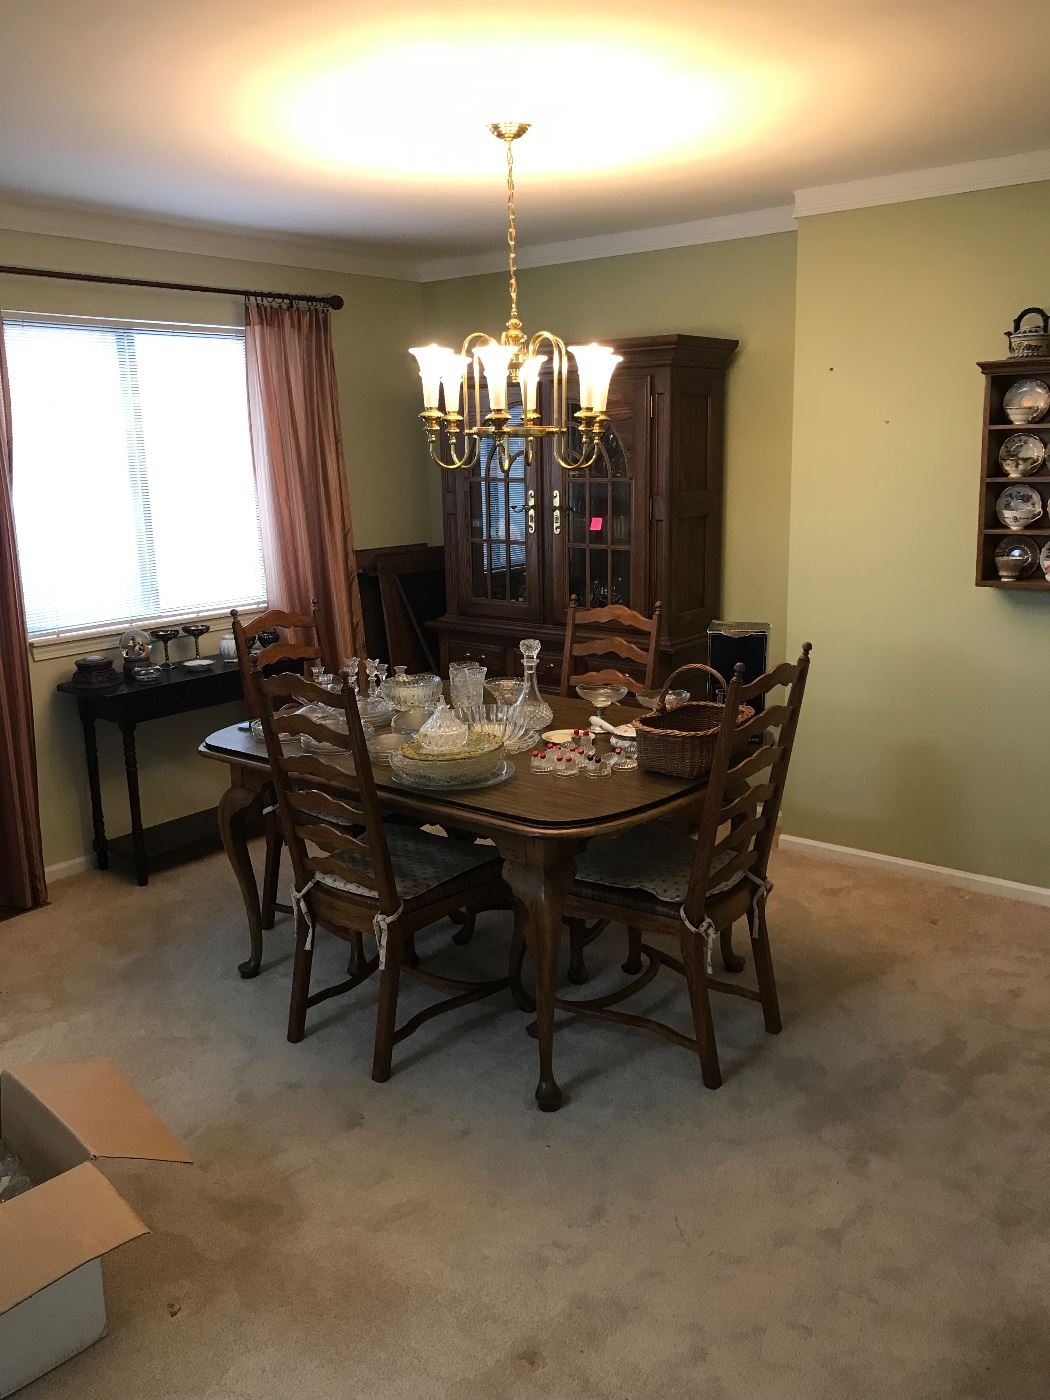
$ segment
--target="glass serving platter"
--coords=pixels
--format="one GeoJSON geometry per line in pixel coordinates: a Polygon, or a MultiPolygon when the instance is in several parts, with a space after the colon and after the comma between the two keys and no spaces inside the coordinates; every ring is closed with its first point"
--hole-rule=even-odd
{"type": "Polygon", "coordinates": [[[404,774],[391,765],[391,782],[397,786],[423,792],[444,792],[477,790],[493,787],[509,780],[516,772],[515,764],[505,759],[496,771],[486,776],[472,778],[456,778],[452,776],[446,779],[433,780],[404,774]]]}

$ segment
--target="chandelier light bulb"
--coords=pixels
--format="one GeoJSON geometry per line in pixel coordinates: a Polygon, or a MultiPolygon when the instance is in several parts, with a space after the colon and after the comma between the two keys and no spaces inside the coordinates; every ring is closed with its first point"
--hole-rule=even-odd
{"type": "Polygon", "coordinates": [[[505,411],[507,407],[508,379],[511,360],[514,354],[514,347],[505,345],[494,340],[476,347],[475,354],[483,368],[488,389],[490,411],[505,411]]]}
{"type": "Polygon", "coordinates": [[[444,395],[445,414],[458,413],[460,404],[460,395],[464,373],[469,362],[469,357],[448,349],[441,366],[440,377],[444,395]]]}
{"type": "Polygon", "coordinates": [[[521,388],[524,415],[528,416],[536,411],[538,382],[542,367],[547,362],[548,356],[544,355],[530,354],[523,362],[518,372],[518,381],[521,388]]]}
{"type": "Polygon", "coordinates": [[[450,348],[432,343],[426,346],[411,348],[409,353],[416,358],[422,383],[424,406],[425,410],[436,410],[438,406],[442,369],[448,357],[454,353],[450,348]]]}

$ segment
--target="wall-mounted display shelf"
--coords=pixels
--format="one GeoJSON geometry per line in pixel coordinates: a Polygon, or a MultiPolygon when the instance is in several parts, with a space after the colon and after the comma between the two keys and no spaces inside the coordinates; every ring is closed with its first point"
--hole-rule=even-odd
{"type": "Polygon", "coordinates": [[[1050,357],[1019,357],[979,363],[985,381],[976,565],[976,586],[1031,591],[1050,591],[1050,471],[1050,357]],[[1036,390],[1033,400],[1038,415],[1027,422],[1011,422],[1007,408],[1018,395],[1018,386],[1027,381],[1048,386],[1048,397],[1045,409],[1040,407],[1041,394],[1036,390]],[[1005,551],[1021,558],[1021,570],[1017,578],[1001,578],[996,561],[1005,551]],[[1011,522],[1023,518],[1009,513],[1030,505],[1032,514],[1028,522],[1012,529],[1011,522]]]}

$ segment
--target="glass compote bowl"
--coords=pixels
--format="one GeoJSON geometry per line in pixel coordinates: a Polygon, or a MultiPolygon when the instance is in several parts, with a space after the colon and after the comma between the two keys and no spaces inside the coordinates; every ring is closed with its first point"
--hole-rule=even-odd
{"type": "Polygon", "coordinates": [[[519,752],[534,748],[538,742],[538,736],[535,731],[529,731],[524,710],[520,704],[507,705],[494,704],[459,707],[454,711],[458,717],[468,723],[472,735],[480,733],[500,741],[508,752],[519,752]]]}
{"type": "MultiPolygon", "coordinates": [[[[660,699],[662,692],[661,688],[649,691],[640,691],[634,696],[640,705],[649,710],[654,710],[660,699]]],[[[679,704],[686,702],[691,698],[690,691],[683,689],[675,688],[667,692],[665,704],[668,710],[675,708],[679,704]]]]}
{"type": "Polygon", "coordinates": [[[599,721],[604,721],[604,712],[609,706],[621,702],[628,693],[628,686],[610,683],[582,683],[575,686],[577,694],[585,701],[594,706],[599,721]]]}
{"type": "Polygon", "coordinates": [[[399,712],[419,708],[432,711],[442,697],[443,684],[440,676],[429,673],[407,674],[403,668],[398,668],[399,673],[385,680],[382,686],[382,693],[399,712]]]}
{"type": "Polygon", "coordinates": [[[497,703],[509,707],[517,704],[524,698],[526,691],[526,677],[501,677],[489,679],[485,683],[485,687],[497,703]]]}

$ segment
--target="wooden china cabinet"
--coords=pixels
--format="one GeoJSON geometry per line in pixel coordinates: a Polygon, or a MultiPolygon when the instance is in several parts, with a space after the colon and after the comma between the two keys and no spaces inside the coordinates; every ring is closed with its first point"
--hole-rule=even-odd
{"type": "Polygon", "coordinates": [[[507,473],[500,469],[486,443],[474,469],[442,472],[447,613],[433,624],[440,634],[442,669],[451,661],[479,660],[492,675],[521,673],[518,642],[527,636],[541,639],[540,684],[557,687],[568,599],[575,593],[582,608],[619,603],[650,616],[657,599],[663,603],[662,672],[705,654],[707,625],[719,610],[723,485],[724,376],[738,342],[680,334],[612,341],[623,358],[613,377],[599,459],[587,472],[567,473],[542,444],[527,462],[522,440],[512,440],[507,473]]]}

